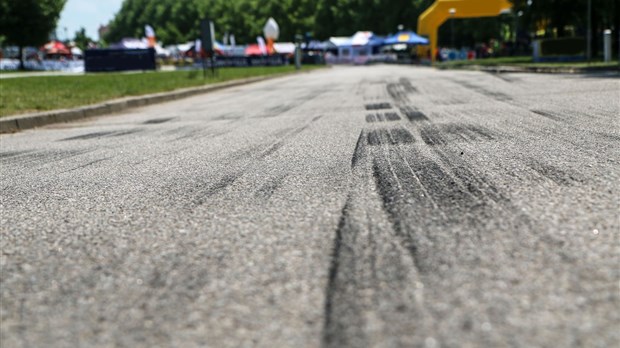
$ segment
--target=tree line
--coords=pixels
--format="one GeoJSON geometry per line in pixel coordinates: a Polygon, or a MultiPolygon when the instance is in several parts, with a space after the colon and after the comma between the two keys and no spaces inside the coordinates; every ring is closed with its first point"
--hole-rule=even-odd
{"type": "MultiPolygon", "coordinates": [[[[149,24],[155,28],[158,40],[165,44],[191,41],[199,37],[199,23],[202,18],[209,18],[214,21],[218,39],[222,39],[225,33],[234,34],[238,43],[254,43],[258,35],[262,35],[262,28],[268,17],[274,17],[281,28],[280,41],[293,41],[297,34],[322,41],[332,36],[349,36],[359,30],[368,30],[381,34],[395,33],[400,25],[408,29],[416,30],[418,18],[435,0],[208,0],[126,0],[110,24],[110,31],[105,39],[109,42],[118,41],[124,37],[143,37],[144,25],[149,24]]],[[[514,40],[517,29],[523,37],[529,37],[529,33],[544,32],[544,37],[562,37],[566,35],[586,36],[588,0],[510,0],[514,5],[512,14],[489,18],[455,20],[454,25],[443,25],[440,29],[440,45],[448,47],[454,39],[455,45],[472,47],[476,43],[492,40],[514,40]]],[[[600,35],[604,29],[614,28],[614,42],[618,42],[620,4],[617,0],[590,0],[592,4],[592,22],[595,56],[601,40],[600,35]]]]}
{"type": "Polygon", "coordinates": [[[0,41],[3,45],[14,45],[19,47],[20,69],[23,69],[23,52],[22,48],[28,46],[38,46],[45,43],[49,38],[50,33],[54,31],[61,12],[67,0],[0,0],[0,41]]]}
{"type": "Polygon", "coordinates": [[[237,0],[233,1],[227,0],[125,0],[120,10],[110,24],[110,31],[105,40],[110,42],[117,41],[125,37],[138,37],[143,35],[144,25],[149,24],[155,28],[158,39],[165,44],[169,44],[193,40],[199,36],[199,23],[202,18],[209,18],[213,20],[220,37],[226,33],[234,34],[238,42],[243,43],[255,42],[258,35],[262,35],[262,28],[268,18],[273,17],[279,23],[281,34],[280,41],[293,41],[295,35],[304,35],[308,34],[317,39],[326,39],[331,36],[350,35],[357,30],[369,30],[381,33],[395,32],[398,25],[402,24],[413,29],[419,16],[434,0],[237,0]]]}
{"type": "MultiPolygon", "coordinates": [[[[199,23],[202,18],[214,19],[218,40],[226,33],[234,34],[238,43],[254,43],[257,35],[262,35],[262,28],[268,17],[274,17],[280,25],[281,32],[280,41],[291,41],[299,34],[321,40],[334,36],[349,36],[358,30],[369,30],[381,34],[395,33],[399,25],[416,30],[418,16],[432,4],[435,0],[125,0],[110,24],[110,30],[104,41],[109,43],[116,42],[125,37],[144,37],[144,25],[149,24],[155,28],[158,40],[165,44],[170,44],[191,41],[199,37],[199,23]]],[[[446,44],[451,35],[456,35],[456,45],[487,41],[491,38],[502,39],[502,32],[513,30],[515,26],[525,32],[532,32],[545,27],[546,36],[565,36],[570,28],[577,36],[585,36],[587,25],[587,0],[511,0],[514,5],[513,14],[495,18],[455,20],[454,33],[450,33],[451,26],[444,25],[440,30],[440,43],[446,44]]],[[[0,45],[35,46],[43,44],[54,30],[66,0],[0,0],[0,45]]],[[[620,3],[616,0],[590,0],[592,4],[592,23],[595,45],[595,51],[603,29],[614,29],[614,42],[618,42],[620,3]]]]}

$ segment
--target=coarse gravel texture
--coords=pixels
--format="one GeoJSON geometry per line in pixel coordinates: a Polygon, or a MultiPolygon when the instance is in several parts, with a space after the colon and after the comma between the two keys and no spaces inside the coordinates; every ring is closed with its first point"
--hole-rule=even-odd
{"type": "Polygon", "coordinates": [[[0,267],[0,342],[3,347],[477,347],[608,347],[620,345],[619,253],[620,121],[620,79],[611,75],[564,75],[500,74],[380,65],[368,67],[341,67],[229,89],[114,115],[0,136],[0,267]]]}

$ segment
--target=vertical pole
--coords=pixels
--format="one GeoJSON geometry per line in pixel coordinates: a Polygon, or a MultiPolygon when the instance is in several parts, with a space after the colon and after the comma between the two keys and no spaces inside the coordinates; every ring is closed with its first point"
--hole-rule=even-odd
{"type": "Polygon", "coordinates": [[[592,15],[591,0],[588,0],[587,19],[587,52],[586,50],[587,58],[588,62],[591,61],[592,55],[592,31],[591,24],[592,26],[591,20],[592,15]]]}
{"type": "Polygon", "coordinates": [[[202,48],[196,55],[196,57],[201,56],[202,60],[203,70],[203,79],[206,79],[207,75],[207,64],[206,60],[207,58],[205,54],[203,57],[202,52],[202,48]]]}
{"type": "Polygon", "coordinates": [[[301,69],[302,55],[301,45],[302,39],[301,35],[296,35],[295,38],[295,56],[294,54],[295,66],[296,70],[300,70],[301,69]]]}
{"type": "Polygon", "coordinates": [[[213,49],[211,56],[211,63],[212,77],[216,77],[216,63],[215,52],[213,49]]]}
{"type": "Polygon", "coordinates": [[[295,53],[295,64],[296,70],[300,70],[301,68],[301,58],[302,54],[301,53],[301,49],[299,43],[296,44],[295,53]]]}
{"type": "Polygon", "coordinates": [[[612,33],[610,29],[606,29],[604,32],[604,40],[603,38],[604,44],[604,60],[606,63],[611,61],[612,59],[612,33]]]}

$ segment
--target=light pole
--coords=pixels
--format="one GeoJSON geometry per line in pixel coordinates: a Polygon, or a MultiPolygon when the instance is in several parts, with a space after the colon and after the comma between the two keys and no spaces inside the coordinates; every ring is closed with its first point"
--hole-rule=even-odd
{"type": "Polygon", "coordinates": [[[451,17],[451,21],[450,19],[451,25],[451,45],[453,49],[455,49],[455,45],[454,26],[454,18],[456,11],[456,9],[454,8],[450,8],[449,13],[451,17]]]}

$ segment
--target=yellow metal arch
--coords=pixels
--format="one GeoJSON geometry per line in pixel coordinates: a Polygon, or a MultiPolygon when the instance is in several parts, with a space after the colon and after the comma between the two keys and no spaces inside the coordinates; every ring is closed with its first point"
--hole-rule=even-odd
{"type": "MultiPolygon", "coordinates": [[[[434,64],[436,58],[434,53],[437,47],[438,29],[448,18],[464,18],[487,17],[493,17],[510,10],[512,8],[512,4],[506,0],[438,0],[433,4],[418,18],[418,34],[428,37],[430,44],[431,59],[434,64]]],[[[429,46],[419,46],[418,51],[420,57],[424,57],[428,56],[429,51],[429,46]]]]}

